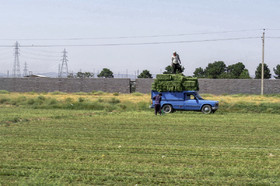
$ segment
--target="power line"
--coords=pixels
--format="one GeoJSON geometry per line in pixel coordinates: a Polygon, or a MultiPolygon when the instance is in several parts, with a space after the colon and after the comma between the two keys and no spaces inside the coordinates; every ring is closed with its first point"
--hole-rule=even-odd
{"type": "Polygon", "coordinates": [[[259,31],[263,29],[245,29],[243,30],[231,30],[227,31],[211,32],[205,32],[189,33],[171,34],[164,34],[150,35],[126,36],[108,37],[88,37],[64,38],[26,38],[18,39],[20,38],[14,39],[0,39],[0,40],[4,41],[8,41],[12,40],[12,41],[16,40],[35,41],[49,41],[53,40],[62,41],[70,40],[68,41],[79,40],[100,40],[105,39],[103,40],[110,39],[123,39],[142,38],[148,38],[167,37],[175,37],[182,36],[197,35],[201,35],[220,34],[233,33],[244,32],[259,31]]]}
{"type": "Polygon", "coordinates": [[[21,57],[24,59],[33,60],[37,61],[40,60],[45,60],[52,61],[59,60],[59,57],[55,58],[50,58],[38,57],[28,56],[26,55],[21,53],[21,57]]]}
{"type": "Polygon", "coordinates": [[[36,53],[45,54],[49,54],[47,55],[51,54],[55,54],[59,55],[62,53],[57,51],[58,50],[43,50],[40,48],[33,49],[35,48],[32,49],[26,48],[25,47],[24,52],[28,51],[26,52],[32,52],[38,54],[36,53]]]}
{"type": "Polygon", "coordinates": [[[21,50],[21,53],[25,56],[33,56],[37,57],[50,58],[58,58],[61,56],[57,55],[50,55],[46,54],[34,53],[30,51],[27,51],[21,50]]]}
{"type": "Polygon", "coordinates": [[[280,29],[265,29],[266,31],[269,30],[274,30],[272,31],[276,30],[280,30],[280,29]]]}
{"type": "MultiPolygon", "coordinates": [[[[43,45],[21,45],[22,48],[33,48],[31,47],[38,48],[42,48],[61,47],[97,47],[116,46],[127,46],[146,45],[150,45],[167,44],[171,44],[190,43],[206,42],[223,41],[228,41],[239,40],[258,39],[262,37],[241,37],[239,38],[232,38],[218,39],[214,39],[196,40],[190,40],[172,41],[153,42],[148,42],[130,43],[116,43],[98,44],[63,44],[43,45]]],[[[0,47],[5,47],[2,45],[0,45],[0,47]]]]}

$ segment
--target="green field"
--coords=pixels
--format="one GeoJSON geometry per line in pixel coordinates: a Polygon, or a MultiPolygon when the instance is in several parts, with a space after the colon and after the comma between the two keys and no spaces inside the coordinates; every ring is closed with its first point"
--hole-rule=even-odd
{"type": "Polygon", "coordinates": [[[0,185],[111,185],[186,185],[190,184],[205,185],[280,185],[280,115],[276,113],[269,113],[219,112],[209,115],[193,112],[178,112],[155,117],[152,110],[135,108],[127,110],[113,109],[94,110],[90,109],[51,109],[23,106],[15,104],[1,104],[0,109],[0,185]]]}

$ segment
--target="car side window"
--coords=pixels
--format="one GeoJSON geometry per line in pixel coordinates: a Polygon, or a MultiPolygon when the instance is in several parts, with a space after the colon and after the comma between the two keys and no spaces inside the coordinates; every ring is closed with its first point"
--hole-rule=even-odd
{"type": "Polygon", "coordinates": [[[195,96],[191,94],[186,94],[186,100],[194,100],[195,98],[195,96]]]}

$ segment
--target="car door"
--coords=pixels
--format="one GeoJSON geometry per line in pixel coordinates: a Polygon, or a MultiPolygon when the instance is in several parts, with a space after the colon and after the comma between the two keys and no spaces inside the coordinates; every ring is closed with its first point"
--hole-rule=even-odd
{"type": "Polygon", "coordinates": [[[186,93],[185,96],[184,109],[187,110],[200,110],[200,106],[198,98],[197,100],[195,96],[193,93],[186,93]]]}

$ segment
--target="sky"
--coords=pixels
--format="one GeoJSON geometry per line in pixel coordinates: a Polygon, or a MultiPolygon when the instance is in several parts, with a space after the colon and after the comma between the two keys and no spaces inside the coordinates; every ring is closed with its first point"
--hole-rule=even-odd
{"type": "Polygon", "coordinates": [[[7,70],[12,73],[14,61],[14,46],[17,40],[20,46],[20,54],[19,59],[22,74],[25,62],[29,70],[36,74],[58,71],[58,66],[61,62],[64,48],[67,52],[69,72],[88,71],[98,73],[104,68],[108,68],[116,74],[135,74],[146,69],[153,74],[162,73],[166,66],[170,65],[173,51],[177,51],[185,68],[184,74],[192,76],[195,69],[199,67],[205,68],[210,63],[217,61],[224,61],[227,66],[242,61],[253,78],[256,68],[262,60],[262,39],[263,29],[265,29],[265,62],[274,75],[273,70],[280,62],[280,55],[279,51],[280,45],[280,1],[276,0],[8,0],[0,0],[0,73],[7,74],[7,70]]]}

